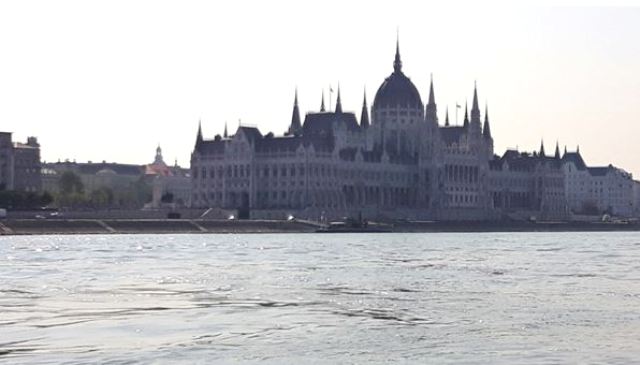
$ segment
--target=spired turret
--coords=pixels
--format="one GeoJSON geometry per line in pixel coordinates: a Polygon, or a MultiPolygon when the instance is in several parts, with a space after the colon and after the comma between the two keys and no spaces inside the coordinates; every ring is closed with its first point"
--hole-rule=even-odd
{"type": "Polygon", "coordinates": [[[203,140],[202,130],[201,126],[201,122],[199,119],[197,135],[196,140],[195,147],[196,151],[201,144],[202,144],[203,140]]]}
{"type": "Polygon", "coordinates": [[[485,117],[483,129],[483,137],[486,139],[492,139],[490,128],[489,120],[488,107],[489,106],[485,106],[485,117]]]}
{"type": "Polygon", "coordinates": [[[296,134],[300,132],[302,127],[301,125],[300,114],[298,104],[298,95],[297,88],[296,88],[292,115],[292,119],[288,130],[288,134],[292,135],[296,134]]]}
{"type": "Polygon", "coordinates": [[[448,107],[446,108],[445,121],[445,127],[449,127],[450,125],[449,118],[448,107]]]}
{"type": "Polygon", "coordinates": [[[468,128],[469,126],[468,108],[466,101],[465,103],[465,111],[463,125],[464,128],[468,128]]]}
{"type": "Polygon", "coordinates": [[[338,114],[343,113],[341,102],[340,87],[341,86],[338,86],[337,95],[336,105],[335,109],[335,113],[338,114]]]}
{"type": "Polygon", "coordinates": [[[482,129],[481,116],[479,106],[477,89],[477,85],[478,84],[474,83],[474,89],[471,112],[470,127],[470,132],[478,137],[481,133],[482,129]]]}
{"type": "Polygon", "coordinates": [[[437,110],[437,106],[435,102],[435,96],[433,82],[433,76],[431,76],[429,95],[425,113],[425,121],[429,124],[433,126],[437,126],[438,124],[437,110]]]}
{"type": "Polygon", "coordinates": [[[365,90],[363,101],[362,111],[361,113],[360,124],[361,128],[365,129],[368,128],[370,124],[366,97],[366,92],[365,90]]]}
{"type": "Polygon", "coordinates": [[[472,104],[471,115],[471,123],[476,123],[480,126],[481,120],[478,98],[477,89],[477,84],[474,83],[474,91],[472,104]]]}

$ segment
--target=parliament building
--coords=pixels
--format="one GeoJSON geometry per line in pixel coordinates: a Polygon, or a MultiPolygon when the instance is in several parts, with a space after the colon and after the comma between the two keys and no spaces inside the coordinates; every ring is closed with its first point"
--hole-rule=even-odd
{"type": "Polygon", "coordinates": [[[503,156],[495,156],[488,112],[481,113],[475,86],[470,110],[465,106],[463,125],[451,126],[447,114],[442,124],[439,120],[433,81],[430,85],[426,106],[415,84],[403,73],[400,53],[397,45],[392,72],[379,87],[370,110],[365,97],[359,118],[353,113],[343,111],[339,88],[334,110],[326,110],[323,97],[319,111],[308,113],[301,119],[296,92],[289,129],[283,135],[263,134],[255,127],[240,125],[234,134],[217,135],[212,139],[205,139],[199,126],[191,161],[192,192],[191,206],[236,214],[241,218],[281,218],[292,216],[297,218],[326,219],[360,215],[372,219],[471,220],[499,219],[512,214],[524,214],[537,217],[560,218],[567,214],[567,210],[561,156],[547,156],[543,150],[531,154],[508,150],[503,156]]]}

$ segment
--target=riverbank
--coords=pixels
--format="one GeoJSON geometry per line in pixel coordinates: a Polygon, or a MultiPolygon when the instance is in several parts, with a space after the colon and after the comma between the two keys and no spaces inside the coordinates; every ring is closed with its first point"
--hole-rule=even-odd
{"type": "MultiPolygon", "coordinates": [[[[323,226],[315,222],[298,220],[285,221],[281,220],[215,220],[193,219],[9,219],[0,221],[0,235],[87,234],[143,234],[182,233],[313,233],[323,226]]],[[[640,223],[575,222],[528,222],[520,221],[498,222],[463,222],[408,221],[404,222],[393,222],[392,232],[557,232],[590,231],[640,231],[640,223]]]]}
{"type": "Polygon", "coordinates": [[[314,232],[319,226],[312,223],[297,221],[253,220],[202,220],[170,219],[40,219],[12,219],[0,221],[0,235],[33,235],[56,234],[143,234],[182,233],[299,233],[314,232]]]}

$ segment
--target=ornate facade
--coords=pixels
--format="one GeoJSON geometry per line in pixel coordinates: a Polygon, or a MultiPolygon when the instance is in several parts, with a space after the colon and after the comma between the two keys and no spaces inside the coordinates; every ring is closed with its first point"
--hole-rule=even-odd
{"type": "Polygon", "coordinates": [[[343,111],[339,89],[334,111],[327,111],[322,100],[320,111],[307,113],[302,123],[296,94],[290,126],[284,136],[264,135],[255,127],[240,126],[234,135],[217,135],[213,140],[204,140],[200,126],[191,159],[192,191],[192,206],[237,210],[242,217],[282,217],[289,214],[310,218],[352,216],[359,214],[374,218],[449,219],[494,219],[497,215],[489,184],[489,162],[493,157],[493,142],[486,110],[483,124],[475,87],[470,114],[465,106],[464,125],[450,127],[447,115],[444,125],[439,124],[433,82],[425,106],[416,87],[403,72],[400,53],[397,47],[392,73],[377,90],[372,108],[368,108],[365,96],[359,122],[354,113],[343,111]]]}

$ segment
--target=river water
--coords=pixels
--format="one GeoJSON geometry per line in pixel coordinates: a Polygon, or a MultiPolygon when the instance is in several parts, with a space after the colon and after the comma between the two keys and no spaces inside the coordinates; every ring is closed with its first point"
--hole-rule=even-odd
{"type": "Polygon", "coordinates": [[[0,363],[59,364],[191,363],[222,364],[450,363],[507,364],[608,363],[626,364],[640,361],[640,233],[490,233],[468,234],[429,233],[421,234],[121,235],[0,237],[0,363]]]}

